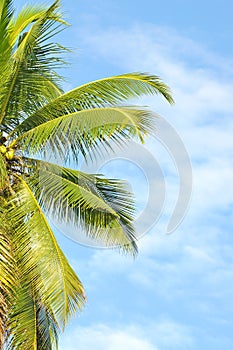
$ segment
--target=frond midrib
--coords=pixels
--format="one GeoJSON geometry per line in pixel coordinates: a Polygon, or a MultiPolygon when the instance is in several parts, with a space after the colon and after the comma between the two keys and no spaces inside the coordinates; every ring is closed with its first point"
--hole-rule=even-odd
{"type": "MultiPolygon", "coordinates": [[[[17,144],[19,140],[23,138],[26,136],[31,133],[35,130],[37,130],[43,126],[45,127],[45,126],[56,122],[58,124],[67,118],[69,118],[76,115],[78,117],[79,114],[87,114],[91,112],[97,112],[97,113],[102,110],[103,111],[117,111],[123,115],[127,117],[127,119],[132,120],[128,115],[123,112],[124,108],[126,111],[127,107],[121,107],[123,108],[115,107],[101,107],[99,108],[86,109],[71,113],[63,115],[59,117],[49,120],[38,125],[26,131],[17,137],[13,142],[13,144],[17,144]]],[[[10,135],[9,133],[9,137],[13,137],[14,129],[10,135]]],[[[131,123],[135,126],[135,122],[131,123]]],[[[111,124],[111,123],[112,122],[108,123],[111,124]]]]}

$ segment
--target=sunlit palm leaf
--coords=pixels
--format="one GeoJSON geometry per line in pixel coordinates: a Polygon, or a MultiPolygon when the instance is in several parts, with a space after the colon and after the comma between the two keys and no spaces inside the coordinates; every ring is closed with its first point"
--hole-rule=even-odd
{"type": "MultiPolygon", "coordinates": [[[[59,77],[52,69],[60,60],[58,56],[64,49],[60,46],[51,43],[47,43],[47,39],[56,34],[57,30],[55,25],[60,16],[57,12],[58,2],[56,1],[51,7],[43,12],[37,19],[30,28],[28,32],[24,33],[19,39],[18,45],[14,53],[12,63],[13,67],[13,71],[6,84],[6,93],[2,98],[0,120],[6,124],[6,119],[10,119],[12,126],[17,125],[25,112],[33,111],[51,99],[55,98],[62,93],[57,84],[59,77]]],[[[6,131],[9,131],[6,125],[6,131]]],[[[31,19],[33,20],[33,15],[31,19]]]]}
{"type": "Polygon", "coordinates": [[[19,130],[25,131],[47,121],[61,116],[65,114],[71,113],[76,111],[98,107],[106,107],[118,104],[132,98],[138,97],[147,94],[161,94],[166,98],[169,103],[173,103],[169,88],[163,83],[159,77],[146,74],[147,73],[130,73],[102,79],[88,83],[66,93],[52,101],[42,108],[37,110],[33,115],[29,117],[20,125],[19,130]]]}
{"type": "Polygon", "coordinates": [[[11,336],[10,343],[13,349],[21,350],[28,349],[37,350],[37,335],[36,312],[36,304],[34,299],[32,290],[29,290],[29,286],[25,283],[25,284],[21,283],[18,288],[15,288],[16,292],[16,297],[15,302],[13,305],[8,323],[11,329],[11,336]]]}
{"type": "MultiPolygon", "coordinates": [[[[20,34],[31,24],[37,20],[42,18],[47,10],[46,6],[41,6],[36,4],[34,5],[28,5],[23,7],[23,8],[16,18],[13,18],[10,23],[10,45],[13,46],[16,42],[17,41],[20,34]]],[[[58,12],[54,14],[52,12],[49,19],[54,20],[61,23],[66,24],[66,23],[61,17],[61,13],[60,15],[58,12]]],[[[58,1],[55,2],[57,9],[59,8],[58,3],[58,1]]]]}
{"type": "MultiPolygon", "coordinates": [[[[127,189],[124,182],[115,179],[111,180],[98,176],[85,173],[42,161],[34,161],[34,166],[27,181],[32,185],[36,196],[44,209],[46,213],[50,214],[57,221],[75,224],[77,228],[81,226],[85,231],[88,236],[99,239],[108,246],[117,247],[122,250],[129,253],[135,254],[137,250],[132,222],[134,213],[134,202],[131,194],[127,189]]],[[[29,164],[31,163],[28,158],[29,164]]]]}
{"type": "Polygon", "coordinates": [[[58,322],[64,326],[72,314],[74,314],[76,309],[82,307],[85,298],[83,288],[81,283],[62,252],[39,204],[33,194],[28,184],[22,179],[18,179],[20,182],[20,189],[17,194],[16,198],[19,205],[15,205],[11,210],[11,216],[13,221],[21,223],[17,227],[17,233],[21,241],[22,257],[25,267],[34,284],[33,288],[41,300],[49,304],[58,322]]]}
{"type": "Polygon", "coordinates": [[[58,348],[58,340],[59,328],[57,323],[52,312],[48,307],[43,304],[38,302],[37,305],[37,343],[38,349],[54,350],[58,348]]]}
{"type": "Polygon", "coordinates": [[[8,80],[12,73],[12,67],[9,62],[11,59],[10,33],[8,31],[8,27],[11,20],[13,14],[12,1],[10,0],[2,0],[0,3],[0,83],[1,81],[0,88],[0,104],[7,90],[6,87],[8,80]]]}
{"type": "Polygon", "coordinates": [[[96,108],[65,115],[42,124],[20,135],[14,142],[19,144],[21,148],[32,154],[36,153],[48,146],[53,150],[54,156],[58,156],[64,161],[72,152],[75,159],[80,151],[85,158],[87,153],[94,148],[101,142],[106,146],[108,145],[110,140],[114,140],[119,143],[124,142],[130,138],[135,137],[143,141],[144,136],[154,131],[155,127],[154,122],[154,115],[149,110],[126,107],[119,108],[113,106],[108,108],[96,108]]]}
{"type": "MultiPolygon", "coordinates": [[[[6,55],[7,52],[9,55],[10,43],[10,34],[7,30],[10,22],[12,18],[13,12],[12,0],[1,0],[0,5],[0,53],[6,55]]],[[[2,55],[1,60],[2,61],[3,60],[3,56],[2,55]]]]}
{"type": "Polygon", "coordinates": [[[11,250],[13,257],[13,262],[10,267],[10,258],[6,259],[9,267],[9,272],[14,279],[14,286],[12,283],[11,293],[5,293],[9,305],[7,311],[5,311],[5,326],[7,330],[5,337],[7,348],[20,350],[31,349],[49,349],[53,350],[57,349],[58,325],[50,305],[50,300],[41,300],[40,294],[46,291],[43,283],[38,262],[38,257],[34,257],[32,248],[33,244],[31,237],[32,232],[25,230],[22,232],[19,228],[24,224],[26,216],[24,212],[23,221],[21,215],[16,215],[16,210],[19,205],[19,201],[14,201],[9,204],[8,208],[5,212],[6,218],[9,224],[7,226],[8,231],[7,234],[9,237],[9,228],[11,231],[11,250]],[[37,292],[39,287],[40,293],[37,292]]]}
{"type": "Polygon", "coordinates": [[[3,344],[6,337],[7,329],[6,325],[8,312],[11,307],[10,300],[17,284],[17,277],[11,272],[15,270],[12,248],[10,225],[7,221],[5,213],[5,209],[2,207],[2,203],[0,203],[1,206],[0,209],[1,220],[0,225],[0,348],[2,349],[3,344]]]}
{"type": "Polygon", "coordinates": [[[13,306],[11,309],[9,316],[8,324],[11,330],[9,341],[10,348],[21,350],[29,349],[36,350],[40,350],[44,349],[49,350],[53,350],[57,349],[58,326],[51,312],[41,301],[37,300],[29,280],[27,280],[27,276],[25,275],[19,285],[15,290],[16,294],[13,306]]]}

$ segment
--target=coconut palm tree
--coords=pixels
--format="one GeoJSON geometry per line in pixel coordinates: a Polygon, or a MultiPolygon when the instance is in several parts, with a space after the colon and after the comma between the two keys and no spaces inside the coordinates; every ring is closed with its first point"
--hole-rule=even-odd
{"type": "Polygon", "coordinates": [[[59,331],[63,329],[72,315],[83,306],[86,298],[82,284],[67,260],[58,244],[48,221],[49,216],[56,220],[65,220],[85,229],[87,235],[94,239],[101,239],[107,246],[119,248],[123,252],[135,255],[137,248],[133,224],[134,203],[131,195],[121,181],[81,172],[77,164],[81,156],[87,159],[89,151],[97,150],[102,143],[106,148],[111,146],[110,142],[122,143],[133,137],[143,141],[145,136],[154,130],[154,114],[145,109],[133,106],[123,106],[124,101],[145,94],[162,94],[169,103],[173,102],[168,88],[158,77],[140,73],[133,73],[105,78],[85,84],[67,92],[61,89],[62,79],[56,69],[64,64],[62,56],[67,50],[53,41],[53,37],[67,25],[59,11],[59,2],[55,1],[50,7],[36,5],[24,7],[16,18],[11,0],[0,0],[0,184],[0,276],[0,348],[9,349],[56,349],[59,331]]]}

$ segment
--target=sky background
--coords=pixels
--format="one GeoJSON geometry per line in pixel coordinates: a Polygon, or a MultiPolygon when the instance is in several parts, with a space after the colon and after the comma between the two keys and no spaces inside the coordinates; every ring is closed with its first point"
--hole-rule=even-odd
{"type": "MultiPolygon", "coordinates": [[[[139,242],[139,254],[136,260],[120,255],[117,251],[89,248],[73,242],[57,230],[57,237],[69,260],[85,286],[88,299],[85,309],[67,328],[60,341],[60,350],[184,350],[228,350],[233,348],[233,244],[232,225],[233,187],[232,183],[233,165],[232,139],[233,129],[233,73],[233,32],[232,24],[233,2],[229,0],[183,1],[179,0],[165,1],[89,0],[83,1],[63,0],[64,16],[72,26],[60,35],[60,41],[75,50],[69,60],[71,65],[63,72],[67,79],[65,90],[83,83],[103,77],[134,71],[149,72],[160,76],[171,87],[176,104],[172,108],[160,97],[147,97],[140,100],[137,104],[147,105],[166,119],[174,127],[186,146],[193,166],[193,192],[189,210],[181,225],[170,235],[165,234],[178,192],[179,179],[172,160],[165,147],[153,139],[148,140],[145,147],[152,152],[163,172],[167,190],[163,213],[157,223],[139,242]]],[[[147,180],[142,170],[131,163],[119,160],[104,167],[103,171],[106,175],[128,179],[135,193],[139,212],[145,207],[148,196],[147,180]]],[[[25,1],[17,0],[16,5],[20,6],[25,1]]]]}

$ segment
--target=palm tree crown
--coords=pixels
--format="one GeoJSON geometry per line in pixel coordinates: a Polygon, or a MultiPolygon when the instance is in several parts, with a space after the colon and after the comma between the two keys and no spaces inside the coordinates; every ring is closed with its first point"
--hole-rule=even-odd
{"type": "Polygon", "coordinates": [[[154,130],[154,114],[145,109],[133,106],[122,106],[125,100],[146,94],[162,94],[169,103],[173,102],[168,87],[156,76],[140,73],[132,73],[106,78],[91,82],[64,93],[61,87],[62,79],[57,72],[57,68],[63,64],[62,55],[67,49],[53,42],[53,38],[66,24],[59,11],[59,1],[55,1],[50,7],[36,5],[24,7],[16,18],[11,0],[0,0],[0,197],[0,210],[1,214],[0,231],[0,348],[19,349],[57,349],[58,332],[63,329],[76,310],[81,308],[85,301],[85,296],[83,287],[59,246],[47,220],[48,214],[56,219],[74,223],[83,228],[92,239],[101,239],[107,246],[116,247],[127,253],[135,254],[137,250],[133,224],[134,203],[131,195],[121,181],[82,172],[76,166],[80,155],[86,158],[90,150],[97,149],[100,144],[110,147],[110,141],[121,143],[133,138],[143,141],[144,137],[154,130]],[[55,163],[48,161],[45,154],[52,154],[55,163]],[[76,169],[69,169],[68,163],[76,169]]]}

